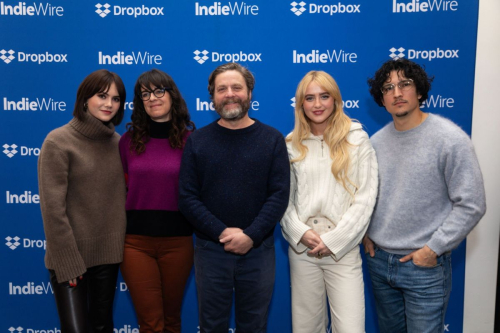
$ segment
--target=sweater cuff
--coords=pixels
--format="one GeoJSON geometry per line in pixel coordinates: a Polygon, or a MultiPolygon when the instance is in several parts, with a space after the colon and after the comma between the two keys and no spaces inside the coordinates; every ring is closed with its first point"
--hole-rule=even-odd
{"type": "Polygon", "coordinates": [[[71,247],[51,254],[50,253],[50,260],[47,260],[49,255],[46,255],[46,261],[46,267],[55,271],[56,276],[58,283],[62,283],[83,275],[86,271],[86,265],[78,250],[76,246],[71,247]]]}

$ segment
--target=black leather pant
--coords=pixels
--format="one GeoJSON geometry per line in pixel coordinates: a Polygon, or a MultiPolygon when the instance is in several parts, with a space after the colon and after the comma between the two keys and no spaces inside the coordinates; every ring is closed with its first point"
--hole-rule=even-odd
{"type": "Polygon", "coordinates": [[[55,297],[60,320],[62,333],[91,333],[98,332],[113,333],[113,303],[116,287],[119,264],[112,264],[108,265],[101,265],[89,268],[81,280],[77,278],[77,287],[70,287],[68,282],[58,283],[55,274],[54,270],[49,270],[51,282],[55,297]]]}

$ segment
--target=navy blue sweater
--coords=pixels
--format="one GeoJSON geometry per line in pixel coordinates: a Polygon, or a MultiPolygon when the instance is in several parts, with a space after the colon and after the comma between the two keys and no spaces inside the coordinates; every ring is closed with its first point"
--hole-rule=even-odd
{"type": "Polygon", "coordinates": [[[195,228],[196,237],[219,243],[218,237],[226,227],[236,227],[241,229],[254,241],[254,247],[258,247],[264,239],[272,235],[275,226],[286,210],[289,198],[290,168],[286,146],[282,133],[256,120],[254,124],[243,129],[233,130],[220,126],[216,121],[194,132],[188,139],[184,149],[180,175],[180,184],[179,209],[195,228]]]}

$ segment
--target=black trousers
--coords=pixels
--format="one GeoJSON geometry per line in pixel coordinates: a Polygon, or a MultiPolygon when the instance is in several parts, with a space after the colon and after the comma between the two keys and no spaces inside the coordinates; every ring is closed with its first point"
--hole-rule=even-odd
{"type": "Polygon", "coordinates": [[[53,289],[61,325],[61,333],[92,333],[96,332],[113,333],[113,304],[119,267],[119,264],[112,264],[108,265],[101,265],[89,268],[81,280],[77,278],[77,287],[70,287],[68,281],[58,284],[54,270],[49,270],[51,282],[53,289]]]}

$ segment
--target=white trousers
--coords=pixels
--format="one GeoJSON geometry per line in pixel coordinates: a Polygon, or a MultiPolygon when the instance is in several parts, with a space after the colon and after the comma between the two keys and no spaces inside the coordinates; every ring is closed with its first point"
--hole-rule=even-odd
{"type": "Polygon", "coordinates": [[[328,321],[326,301],[327,297],[330,309],[331,333],[365,333],[365,308],[362,263],[359,246],[357,246],[337,262],[330,256],[319,258],[307,255],[307,251],[299,254],[290,247],[288,252],[290,265],[292,294],[292,319],[293,333],[321,333],[326,332],[328,321]]]}

